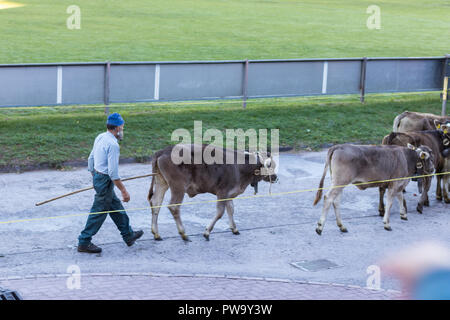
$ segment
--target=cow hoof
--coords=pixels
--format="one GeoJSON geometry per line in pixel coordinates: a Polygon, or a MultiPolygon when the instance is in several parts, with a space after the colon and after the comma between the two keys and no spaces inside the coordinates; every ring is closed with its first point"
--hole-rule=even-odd
{"type": "Polygon", "coordinates": [[[444,202],[448,204],[449,202],[450,204],[450,198],[444,198],[444,202]]]}
{"type": "Polygon", "coordinates": [[[417,206],[417,210],[421,215],[423,211],[423,207],[421,206],[417,206]]]}
{"type": "Polygon", "coordinates": [[[348,232],[347,228],[343,227],[340,227],[340,231],[343,233],[347,233],[348,232]]]}
{"type": "Polygon", "coordinates": [[[191,241],[187,235],[183,234],[181,236],[184,241],[189,242],[191,241]]]}
{"type": "Polygon", "coordinates": [[[405,216],[401,216],[401,219],[406,221],[409,219],[405,216]]]}
{"type": "Polygon", "coordinates": [[[316,229],[316,233],[319,235],[321,235],[322,231],[321,229],[317,228],[316,229]]]}
{"type": "Polygon", "coordinates": [[[155,236],[154,239],[156,241],[162,241],[163,239],[158,235],[159,236],[155,236]]]}
{"type": "Polygon", "coordinates": [[[442,201],[442,197],[440,196],[436,196],[436,200],[438,201],[442,201]]]}
{"type": "Polygon", "coordinates": [[[231,232],[235,235],[240,235],[240,232],[237,230],[235,230],[231,232]]]}
{"type": "Polygon", "coordinates": [[[384,208],[383,210],[379,210],[379,216],[383,217],[385,213],[384,208]]]}
{"type": "Polygon", "coordinates": [[[208,241],[209,241],[209,234],[203,234],[204,238],[208,241]]]}
{"type": "Polygon", "coordinates": [[[388,231],[392,231],[392,228],[389,226],[384,226],[384,229],[388,231]]]}

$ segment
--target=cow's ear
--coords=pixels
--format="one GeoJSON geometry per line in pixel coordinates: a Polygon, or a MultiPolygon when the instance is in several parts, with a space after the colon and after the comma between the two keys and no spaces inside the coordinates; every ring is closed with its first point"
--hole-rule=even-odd
{"type": "Polygon", "coordinates": [[[408,142],[407,147],[412,150],[416,150],[416,147],[409,143],[408,142]]]}
{"type": "Polygon", "coordinates": [[[438,128],[438,131],[441,127],[441,123],[437,120],[434,120],[434,124],[437,130],[438,128]]]}

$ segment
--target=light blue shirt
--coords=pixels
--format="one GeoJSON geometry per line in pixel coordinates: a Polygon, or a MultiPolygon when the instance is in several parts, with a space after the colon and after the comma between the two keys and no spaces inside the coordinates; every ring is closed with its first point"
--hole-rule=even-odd
{"type": "Polygon", "coordinates": [[[110,176],[111,180],[116,180],[120,179],[118,171],[119,160],[120,154],[120,148],[116,137],[108,131],[103,133],[99,134],[95,140],[93,148],[89,156],[88,161],[88,170],[92,173],[94,172],[94,168],[97,171],[110,176]]]}

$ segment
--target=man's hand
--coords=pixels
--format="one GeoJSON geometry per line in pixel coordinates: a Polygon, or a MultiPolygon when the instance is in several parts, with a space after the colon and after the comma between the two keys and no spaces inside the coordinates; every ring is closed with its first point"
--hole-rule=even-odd
{"type": "Polygon", "coordinates": [[[126,189],[122,191],[123,202],[129,202],[130,198],[130,196],[126,189]]]}
{"type": "Polygon", "coordinates": [[[120,179],[116,180],[113,180],[114,183],[117,188],[121,191],[123,199],[122,201],[127,202],[130,200],[130,196],[125,187],[120,179]]]}

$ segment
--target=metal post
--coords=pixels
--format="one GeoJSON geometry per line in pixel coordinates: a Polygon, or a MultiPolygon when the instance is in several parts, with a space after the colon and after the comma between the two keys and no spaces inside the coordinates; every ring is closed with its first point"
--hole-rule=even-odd
{"type": "Polygon", "coordinates": [[[110,89],[110,72],[111,66],[109,61],[107,61],[105,65],[105,69],[104,86],[104,94],[105,114],[108,115],[109,113],[109,109],[110,89]]]}
{"type": "Polygon", "coordinates": [[[246,108],[246,103],[248,92],[248,71],[249,63],[248,59],[245,60],[244,69],[244,73],[243,90],[243,108],[246,108]]]}
{"type": "Polygon", "coordinates": [[[447,54],[444,60],[443,73],[443,83],[442,102],[442,110],[441,114],[442,116],[446,116],[447,113],[446,108],[447,99],[448,93],[448,77],[450,72],[448,70],[450,69],[448,65],[449,64],[449,60],[450,55],[447,54]]]}
{"type": "Polygon", "coordinates": [[[446,116],[446,104],[447,100],[448,82],[448,76],[444,77],[443,93],[442,98],[442,116],[446,116]]]}
{"type": "Polygon", "coordinates": [[[367,57],[363,57],[362,62],[361,60],[361,65],[360,84],[360,102],[363,103],[364,103],[365,95],[365,89],[366,75],[367,61],[367,57]]]}

